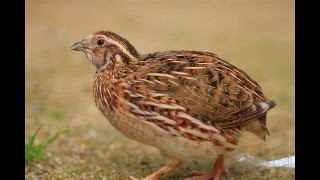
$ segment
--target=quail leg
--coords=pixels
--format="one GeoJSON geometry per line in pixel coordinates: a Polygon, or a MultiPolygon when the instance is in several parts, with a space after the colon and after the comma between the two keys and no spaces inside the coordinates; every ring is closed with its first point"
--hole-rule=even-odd
{"type": "MultiPolygon", "coordinates": [[[[164,167],[163,167],[152,174],[144,178],[143,180],[157,180],[164,175],[165,175],[171,172],[178,167],[181,163],[181,161],[173,159],[169,159],[164,167]]],[[[133,180],[137,180],[137,179],[131,176],[130,175],[130,179],[133,180]]]]}
{"type": "Polygon", "coordinates": [[[224,162],[223,155],[220,155],[216,160],[213,167],[212,171],[208,173],[205,173],[197,171],[193,171],[192,173],[194,176],[190,178],[186,178],[185,180],[208,180],[212,179],[216,180],[220,180],[221,174],[223,172],[229,173],[228,169],[224,166],[224,162]]]}

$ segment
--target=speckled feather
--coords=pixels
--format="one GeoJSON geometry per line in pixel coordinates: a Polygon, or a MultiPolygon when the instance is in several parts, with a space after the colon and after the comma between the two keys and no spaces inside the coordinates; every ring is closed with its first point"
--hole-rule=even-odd
{"type": "Polygon", "coordinates": [[[261,88],[256,81],[249,77],[246,73],[220,58],[215,54],[207,52],[189,51],[166,51],[147,55],[138,63],[132,66],[135,72],[148,88],[160,92],[165,93],[179,100],[183,106],[189,109],[192,116],[197,117],[203,121],[209,121],[214,124],[223,128],[229,128],[238,127],[253,120],[258,120],[262,124],[261,131],[268,132],[265,123],[265,118],[255,119],[262,116],[271,108],[275,105],[273,101],[266,98],[263,93],[261,88]]]}

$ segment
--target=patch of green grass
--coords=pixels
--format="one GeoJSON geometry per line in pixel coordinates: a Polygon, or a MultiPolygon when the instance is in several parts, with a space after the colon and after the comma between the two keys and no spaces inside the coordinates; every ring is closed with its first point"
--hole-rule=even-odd
{"type": "Polygon", "coordinates": [[[35,139],[43,125],[40,125],[34,133],[29,140],[29,141],[25,146],[25,162],[26,164],[37,158],[45,158],[44,153],[47,147],[55,141],[61,134],[66,133],[69,131],[67,130],[62,130],[57,133],[53,136],[48,139],[49,140],[44,141],[37,145],[34,144],[35,139]]]}
{"type": "Polygon", "coordinates": [[[65,117],[65,113],[60,111],[53,111],[51,114],[52,117],[56,119],[61,119],[65,117]]]}

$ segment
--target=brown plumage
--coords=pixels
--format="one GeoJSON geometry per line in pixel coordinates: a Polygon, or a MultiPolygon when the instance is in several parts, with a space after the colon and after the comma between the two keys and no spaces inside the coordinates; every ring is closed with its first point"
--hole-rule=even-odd
{"type": "Polygon", "coordinates": [[[145,55],[140,55],[128,41],[113,32],[101,31],[89,36],[74,44],[72,49],[85,52],[90,62],[96,66],[97,70],[93,89],[93,93],[96,104],[99,109],[116,129],[131,139],[156,147],[169,159],[167,165],[145,179],[157,179],[161,176],[170,172],[178,166],[181,161],[193,158],[217,158],[212,172],[193,178],[206,179],[213,177],[219,179],[222,171],[226,171],[223,162],[223,155],[235,149],[242,131],[249,131],[264,139],[268,131],[266,125],[266,115],[268,110],[275,106],[275,102],[265,97],[260,86],[243,71],[223,60],[215,54],[207,52],[191,51],[170,51],[158,52],[145,55]]]}

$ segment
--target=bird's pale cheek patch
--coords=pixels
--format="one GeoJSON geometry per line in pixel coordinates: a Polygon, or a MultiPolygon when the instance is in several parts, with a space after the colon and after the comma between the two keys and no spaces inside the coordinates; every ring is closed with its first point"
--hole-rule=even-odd
{"type": "Polygon", "coordinates": [[[85,53],[89,61],[93,64],[94,64],[94,62],[92,54],[90,51],[86,51],[85,53]]]}
{"type": "Polygon", "coordinates": [[[89,49],[88,48],[85,52],[85,53],[87,57],[90,62],[91,63],[96,66],[100,66],[98,65],[101,64],[100,60],[101,58],[98,53],[96,53],[93,51],[89,49]]]}

